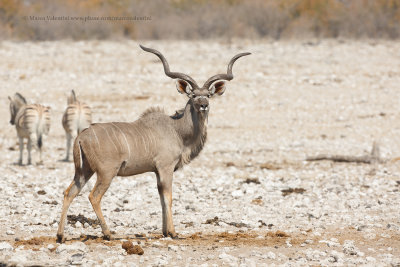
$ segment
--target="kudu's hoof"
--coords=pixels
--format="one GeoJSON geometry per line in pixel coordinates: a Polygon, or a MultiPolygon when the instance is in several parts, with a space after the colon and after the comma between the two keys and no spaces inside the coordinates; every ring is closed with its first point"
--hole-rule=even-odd
{"type": "Polygon", "coordinates": [[[179,239],[178,234],[175,233],[174,235],[170,235],[171,238],[174,239],[178,239],[178,237],[179,239]]]}
{"type": "Polygon", "coordinates": [[[65,239],[63,235],[61,235],[57,234],[57,238],[56,242],[59,243],[64,243],[65,241],[65,239]]]}
{"type": "Polygon", "coordinates": [[[178,236],[175,232],[173,233],[167,232],[169,233],[163,233],[163,236],[166,237],[171,237],[173,239],[177,239],[178,237],[178,236]]]}

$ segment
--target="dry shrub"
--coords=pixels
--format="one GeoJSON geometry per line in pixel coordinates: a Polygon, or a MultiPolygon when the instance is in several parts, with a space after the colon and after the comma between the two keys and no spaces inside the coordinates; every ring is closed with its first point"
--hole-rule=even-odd
{"type": "Polygon", "coordinates": [[[133,0],[105,1],[95,0],[80,1],[76,0],[45,0],[41,1],[1,0],[0,5],[0,38],[28,39],[37,40],[78,39],[110,39],[121,38],[144,39],[190,39],[223,38],[231,39],[235,37],[252,38],[271,38],[275,39],[299,37],[323,37],[334,38],[338,37],[357,38],[387,38],[394,39],[400,37],[400,2],[396,0],[296,0],[193,0],[159,0],[149,1],[133,0]],[[152,20],[144,21],[92,21],[88,22],[72,21],[38,21],[26,20],[23,16],[48,16],[66,16],[150,16],[152,20]]]}

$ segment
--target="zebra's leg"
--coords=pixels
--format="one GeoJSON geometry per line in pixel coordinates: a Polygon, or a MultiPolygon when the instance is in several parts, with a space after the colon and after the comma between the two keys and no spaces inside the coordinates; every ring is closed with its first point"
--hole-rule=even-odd
{"type": "Polygon", "coordinates": [[[42,154],[43,146],[43,136],[42,134],[38,136],[37,144],[39,152],[40,157],[40,161],[37,163],[42,164],[43,162],[42,154]]]}
{"type": "Polygon", "coordinates": [[[18,164],[21,165],[22,165],[23,155],[24,144],[23,139],[22,137],[19,137],[19,150],[20,154],[19,155],[19,159],[18,164]]]}
{"type": "Polygon", "coordinates": [[[66,154],[65,161],[69,161],[70,150],[71,144],[71,135],[68,133],[66,133],[66,154]]]}
{"type": "Polygon", "coordinates": [[[28,138],[27,148],[28,152],[28,165],[31,165],[31,157],[32,143],[32,139],[30,138],[28,138]]]}
{"type": "Polygon", "coordinates": [[[71,146],[73,141],[75,140],[76,136],[71,133],[67,133],[66,136],[66,156],[65,161],[69,161],[70,155],[71,146]]]}

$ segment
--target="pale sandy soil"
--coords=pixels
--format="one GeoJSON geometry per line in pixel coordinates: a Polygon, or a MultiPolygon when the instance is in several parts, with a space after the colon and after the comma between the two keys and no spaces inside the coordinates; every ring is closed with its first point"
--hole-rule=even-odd
{"type": "MultiPolygon", "coordinates": [[[[186,99],[177,93],[174,82],[163,74],[162,66],[154,56],[142,51],[136,42],[84,42],[0,43],[0,218],[0,265],[67,265],[71,264],[115,266],[200,265],[252,266],[269,265],[349,265],[400,266],[400,162],[392,160],[400,156],[400,43],[384,41],[345,41],[280,42],[236,40],[233,44],[209,41],[197,42],[159,41],[142,43],[162,51],[169,61],[172,70],[188,73],[201,84],[210,76],[225,71],[229,59],[236,53],[250,51],[254,55],[238,60],[234,67],[235,79],[229,83],[225,95],[212,100],[208,124],[208,141],[200,156],[182,170],[175,173],[173,193],[174,222],[181,239],[161,238],[161,210],[154,174],[145,174],[135,177],[116,178],[103,199],[103,212],[110,227],[115,232],[113,241],[102,241],[100,227],[86,223],[68,224],[66,228],[67,245],[57,246],[55,238],[64,191],[72,180],[74,164],[62,162],[65,151],[65,137],[60,121],[69,91],[74,88],[79,97],[93,108],[94,122],[133,121],[147,108],[155,105],[163,107],[170,114],[184,106],[186,99]],[[52,124],[49,136],[45,140],[45,159],[43,165],[17,166],[18,149],[15,129],[9,124],[8,95],[21,92],[29,101],[50,105],[52,110],[52,124]],[[334,163],[327,161],[307,162],[305,157],[324,153],[359,155],[369,153],[374,140],[379,142],[383,163],[372,164],[334,163]],[[144,255],[127,255],[120,245],[126,238],[143,247],[144,255]],[[282,189],[298,188],[305,192],[284,195],[282,189]]],[[[87,196],[97,177],[93,177],[90,183],[71,205],[69,214],[96,218],[87,196]]]]}

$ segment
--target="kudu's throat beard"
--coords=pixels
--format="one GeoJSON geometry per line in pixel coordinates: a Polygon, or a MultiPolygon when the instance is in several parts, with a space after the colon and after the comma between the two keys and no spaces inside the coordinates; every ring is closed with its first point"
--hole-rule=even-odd
{"type": "Polygon", "coordinates": [[[208,119],[209,109],[210,109],[208,106],[208,109],[204,111],[200,111],[199,114],[200,112],[200,116],[202,116],[203,119],[204,117],[204,123],[207,124],[208,124],[208,119]]]}

